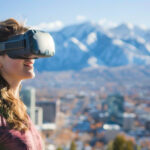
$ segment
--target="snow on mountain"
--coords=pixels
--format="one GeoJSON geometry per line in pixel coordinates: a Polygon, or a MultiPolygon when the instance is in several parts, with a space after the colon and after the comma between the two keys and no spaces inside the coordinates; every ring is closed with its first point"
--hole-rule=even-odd
{"type": "Polygon", "coordinates": [[[55,42],[56,48],[56,52],[54,57],[45,59],[41,59],[37,60],[35,65],[37,70],[41,71],[58,70],[79,70],[88,67],[93,66],[91,67],[103,66],[114,67],[118,66],[131,65],[145,65],[150,64],[150,45],[148,41],[150,38],[150,30],[145,30],[139,27],[128,24],[122,24],[114,28],[108,29],[109,30],[104,29],[98,25],[89,22],[85,22],[85,23],[68,26],[59,31],[55,32],[51,32],[55,42]]]}
{"type": "Polygon", "coordinates": [[[145,33],[144,37],[146,41],[150,43],[150,30],[149,30],[145,33]]]}
{"type": "Polygon", "coordinates": [[[143,38],[138,36],[136,38],[137,42],[141,44],[145,44],[146,42],[147,41],[143,38]]]}
{"type": "Polygon", "coordinates": [[[71,41],[76,44],[77,44],[79,48],[83,51],[87,52],[88,50],[86,46],[77,39],[73,37],[72,36],[71,41]]]}
{"type": "Polygon", "coordinates": [[[98,61],[96,57],[91,57],[88,59],[88,63],[90,66],[95,68],[99,66],[97,63],[98,61]]]}
{"type": "Polygon", "coordinates": [[[125,45],[123,44],[125,43],[121,40],[119,39],[115,39],[112,41],[114,45],[121,46],[125,45]]]}
{"type": "Polygon", "coordinates": [[[93,32],[89,34],[87,38],[87,44],[90,45],[95,42],[96,42],[97,38],[97,36],[95,32],[93,32]]]}
{"type": "Polygon", "coordinates": [[[150,42],[150,30],[143,28],[139,26],[133,25],[129,23],[124,23],[114,28],[109,29],[109,32],[112,33],[117,37],[123,39],[131,37],[130,38],[132,37],[137,38],[135,37],[143,38],[145,41],[150,42]]]}
{"type": "Polygon", "coordinates": [[[150,44],[148,42],[145,46],[148,51],[150,52],[150,44]]]}
{"type": "Polygon", "coordinates": [[[148,32],[146,30],[140,27],[136,26],[134,28],[134,33],[136,33],[136,35],[140,37],[144,37],[146,32],[148,32]]]}
{"type": "Polygon", "coordinates": [[[112,33],[116,35],[116,37],[121,38],[123,37],[124,38],[131,36],[134,36],[134,26],[130,24],[124,24],[126,23],[122,24],[114,28],[110,28],[112,29],[108,30],[112,33]]]}

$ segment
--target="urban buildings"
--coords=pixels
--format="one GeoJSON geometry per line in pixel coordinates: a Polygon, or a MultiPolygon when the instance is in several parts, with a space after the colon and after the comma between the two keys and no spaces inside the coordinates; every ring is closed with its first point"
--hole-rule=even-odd
{"type": "Polygon", "coordinates": [[[35,92],[36,92],[34,88],[30,87],[29,87],[22,89],[20,94],[21,96],[21,98],[26,106],[27,106],[27,111],[30,117],[34,124],[35,122],[35,112],[36,108],[35,101],[36,101],[35,92]]]}
{"type": "Polygon", "coordinates": [[[33,122],[36,125],[42,129],[45,128],[51,129],[55,129],[56,127],[57,116],[59,109],[59,101],[55,102],[47,101],[49,100],[41,101],[37,102],[36,99],[36,90],[34,88],[30,87],[25,87],[27,88],[22,89],[20,94],[21,96],[21,98],[27,107],[27,111],[33,122]]]}

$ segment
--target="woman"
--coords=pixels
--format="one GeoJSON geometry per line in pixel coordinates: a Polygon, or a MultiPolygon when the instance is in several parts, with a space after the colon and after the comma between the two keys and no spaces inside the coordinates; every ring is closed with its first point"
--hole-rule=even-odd
{"type": "MultiPolygon", "coordinates": [[[[42,142],[39,134],[32,123],[29,116],[28,116],[25,105],[24,105],[19,96],[19,92],[21,87],[21,81],[25,79],[29,79],[34,77],[35,76],[33,67],[34,61],[35,60],[30,58],[28,59],[14,59],[10,58],[7,54],[3,54],[1,55],[0,56],[0,150],[42,150],[42,142]]],[[[13,36],[25,33],[25,32],[29,29],[20,24],[15,20],[11,18],[2,22],[0,22],[0,42],[5,41],[9,38],[13,36]]]]}

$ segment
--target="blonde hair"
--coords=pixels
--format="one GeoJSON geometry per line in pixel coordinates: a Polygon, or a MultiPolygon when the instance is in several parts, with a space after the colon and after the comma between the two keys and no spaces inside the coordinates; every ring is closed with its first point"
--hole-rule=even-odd
{"type": "MultiPolygon", "coordinates": [[[[0,75],[0,115],[2,115],[6,120],[11,130],[12,129],[13,129],[25,132],[29,127],[29,123],[26,107],[22,101],[23,100],[15,98],[14,94],[10,91],[10,87],[7,81],[3,78],[1,74],[0,75]]],[[[18,34],[20,34],[25,32],[29,29],[26,27],[25,27],[17,22],[15,19],[11,18],[4,21],[0,22],[0,42],[5,41],[9,38],[18,34]]]]}

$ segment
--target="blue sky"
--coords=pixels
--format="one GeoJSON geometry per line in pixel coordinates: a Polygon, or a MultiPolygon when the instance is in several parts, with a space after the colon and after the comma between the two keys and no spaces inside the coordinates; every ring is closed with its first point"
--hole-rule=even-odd
{"type": "Polygon", "coordinates": [[[150,28],[150,0],[19,0],[0,0],[0,20],[3,20],[7,18],[13,17],[19,20],[23,20],[27,22],[26,24],[30,26],[43,27],[52,29],[56,27],[57,28],[70,24],[88,20],[89,21],[98,22],[105,25],[109,26],[114,25],[119,23],[128,22],[134,24],[140,25],[144,25],[150,28]]]}

